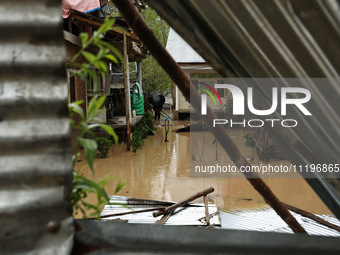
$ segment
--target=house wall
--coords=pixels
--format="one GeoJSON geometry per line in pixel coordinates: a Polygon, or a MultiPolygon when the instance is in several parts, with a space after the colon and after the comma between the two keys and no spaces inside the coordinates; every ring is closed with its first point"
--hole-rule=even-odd
{"type": "MultiPolygon", "coordinates": [[[[182,93],[179,89],[176,84],[172,84],[175,88],[175,92],[173,97],[174,105],[175,105],[174,116],[175,119],[178,119],[179,115],[185,113],[185,114],[189,113],[192,108],[192,107],[188,101],[186,101],[186,100],[182,93]]],[[[180,65],[187,76],[190,80],[190,74],[199,73],[216,73],[212,68],[205,65],[192,65],[191,66],[187,65],[180,65]]],[[[208,106],[209,105],[213,104],[213,102],[209,97],[207,101],[208,102],[208,106]]]]}

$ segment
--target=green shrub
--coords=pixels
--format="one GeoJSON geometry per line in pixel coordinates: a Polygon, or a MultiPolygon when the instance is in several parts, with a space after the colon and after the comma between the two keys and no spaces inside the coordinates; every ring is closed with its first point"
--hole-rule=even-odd
{"type": "Polygon", "coordinates": [[[146,112],[142,118],[142,120],[146,126],[147,125],[151,130],[155,131],[153,130],[157,130],[156,129],[154,125],[154,117],[151,113],[147,112],[146,112]]]}
{"type": "Polygon", "coordinates": [[[255,147],[255,143],[254,138],[251,134],[248,133],[244,135],[245,140],[246,138],[245,145],[247,147],[253,147],[253,148],[255,147]]]}
{"type": "Polygon", "coordinates": [[[97,149],[99,152],[100,153],[96,155],[101,158],[106,158],[108,155],[110,147],[111,149],[112,142],[108,139],[104,137],[96,137],[95,140],[97,144],[97,149]]]}
{"type": "Polygon", "coordinates": [[[135,153],[144,143],[143,139],[147,138],[147,136],[150,131],[148,128],[148,126],[151,130],[155,130],[154,122],[153,119],[153,115],[149,113],[145,113],[142,118],[140,122],[134,127],[131,141],[132,151],[135,153]]]}

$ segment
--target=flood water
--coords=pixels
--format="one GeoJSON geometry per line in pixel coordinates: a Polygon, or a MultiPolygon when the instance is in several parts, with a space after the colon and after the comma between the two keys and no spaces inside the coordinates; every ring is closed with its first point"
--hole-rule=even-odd
{"type": "MultiPolygon", "coordinates": [[[[252,187],[245,178],[190,178],[190,133],[181,133],[169,132],[168,137],[169,142],[164,142],[164,127],[158,127],[155,136],[150,136],[144,140],[145,144],[136,154],[131,151],[126,151],[126,144],[113,146],[107,159],[96,158],[94,165],[95,172],[94,176],[87,166],[81,172],[85,176],[97,181],[109,174],[119,179],[127,185],[116,195],[148,199],[172,201],[178,201],[209,187],[214,187],[215,191],[208,196],[210,202],[217,204],[219,210],[226,212],[237,209],[257,209],[269,207],[262,198],[252,187]]],[[[309,186],[303,178],[287,179],[269,178],[264,180],[280,200],[286,203],[316,214],[332,214],[329,210],[309,186]]],[[[240,129],[232,129],[233,138],[246,158],[251,153],[252,149],[244,146],[244,131],[240,129]]],[[[109,180],[106,188],[107,194],[113,194],[117,179],[109,180]]],[[[76,169],[86,164],[84,157],[81,156],[76,169]]],[[[179,129],[181,123],[175,122],[170,130],[179,129]]],[[[95,198],[90,196],[89,201],[95,198]]]]}

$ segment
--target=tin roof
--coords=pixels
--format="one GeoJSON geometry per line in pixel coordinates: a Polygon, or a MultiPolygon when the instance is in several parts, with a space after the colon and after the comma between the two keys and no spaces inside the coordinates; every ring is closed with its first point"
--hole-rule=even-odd
{"type": "MultiPolygon", "coordinates": [[[[228,212],[220,212],[221,223],[221,227],[227,229],[241,230],[256,231],[267,231],[281,233],[289,233],[293,234],[292,230],[288,226],[276,213],[273,209],[269,208],[268,209],[256,210],[232,210],[228,212]]],[[[333,236],[340,237],[340,233],[336,230],[323,225],[310,219],[293,212],[291,212],[292,214],[306,231],[309,235],[328,236],[333,236]]],[[[319,217],[335,225],[340,226],[340,221],[332,215],[316,215],[319,217]]]]}
{"type": "Polygon", "coordinates": [[[179,63],[207,63],[179,34],[177,34],[173,28],[170,28],[166,48],[175,61],[179,63]]]}

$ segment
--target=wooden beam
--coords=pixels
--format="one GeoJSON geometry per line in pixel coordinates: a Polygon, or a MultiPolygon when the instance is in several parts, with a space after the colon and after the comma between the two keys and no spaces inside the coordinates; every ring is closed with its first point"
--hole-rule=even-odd
{"type": "Polygon", "coordinates": [[[138,77],[137,82],[139,83],[141,91],[143,92],[142,79],[142,66],[141,62],[137,62],[137,69],[138,77]]]}
{"type": "Polygon", "coordinates": [[[340,226],[338,226],[327,221],[317,216],[316,215],[301,209],[295,207],[284,203],[284,204],[288,210],[292,211],[303,216],[311,219],[319,223],[332,229],[336,230],[340,232],[340,226]]]}
{"type": "Polygon", "coordinates": [[[126,114],[127,134],[127,151],[130,151],[130,111],[131,107],[130,98],[130,94],[129,75],[129,62],[127,50],[127,38],[125,32],[123,35],[124,47],[123,47],[124,67],[124,77],[125,97],[126,114]]]}
{"type": "MultiPolygon", "coordinates": [[[[93,27],[98,28],[103,24],[103,21],[101,19],[99,22],[99,19],[85,14],[79,14],[72,10],[70,16],[79,21],[93,27]],[[80,16],[81,15],[83,16],[80,16]]],[[[108,32],[111,32],[109,31],[123,35],[125,32],[126,36],[127,36],[134,40],[138,40],[138,38],[135,34],[128,32],[112,27],[108,32]]]]}
{"type": "Polygon", "coordinates": [[[81,47],[81,42],[80,38],[67,31],[63,30],[64,40],[69,41],[71,43],[81,47]]]}

